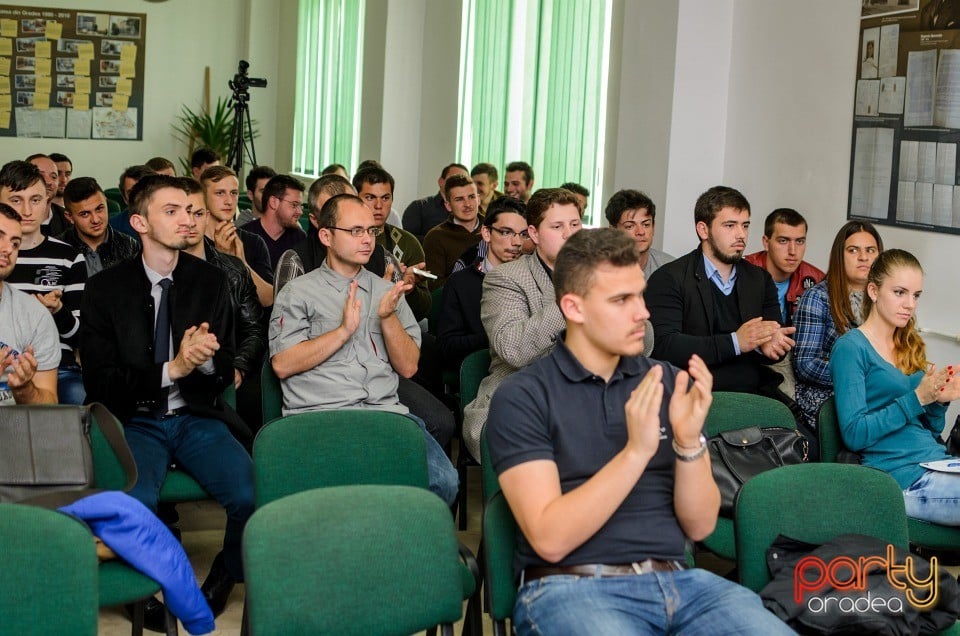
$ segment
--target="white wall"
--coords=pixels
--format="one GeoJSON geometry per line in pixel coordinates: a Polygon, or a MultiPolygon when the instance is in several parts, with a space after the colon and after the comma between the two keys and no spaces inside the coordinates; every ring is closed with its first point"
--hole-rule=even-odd
{"type": "MultiPolygon", "coordinates": [[[[229,97],[227,81],[234,76],[239,58],[247,52],[248,14],[252,2],[271,7],[267,0],[204,0],[200,2],[173,0],[166,2],[131,2],[127,0],[87,0],[81,8],[96,12],[147,14],[143,141],[3,138],[2,161],[25,157],[36,152],[62,152],[73,159],[75,176],[94,176],[105,187],[114,187],[121,172],[129,165],[142,163],[158,154],[175,161],[187,151],[172,135],[172,126],[182,104],[198,110],[201,102],[204,66],[209,66],[211,71],[211,101],[215,102],[217,96],[229,97]]],[[[261,109],[259,101],[275,99],[262,94],[276,91],[275,87],[252,90],[251,111],[260,122],[262,130],[273,131],[275,124],[270,110],[261,109]]],[[[31,6],[55,8],[73,6],[62,0],[32,0],[31,6]]],[[[254,76],[260,76],[257,67],[251,67],[254,76]]],[[[265,153],[272,155],[272,148],[265,153]]]]}

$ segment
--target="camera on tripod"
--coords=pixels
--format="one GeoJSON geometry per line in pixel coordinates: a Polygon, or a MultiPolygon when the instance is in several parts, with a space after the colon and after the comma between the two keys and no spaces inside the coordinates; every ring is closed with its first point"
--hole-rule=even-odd
{"type": "Polygon", "coordinates": [[[267,80],[264,78],[252,78],[248,76],[249,63],[244,60],[239,60],[238,71],[235,75],[232,81],[228,82],[229,87],[236,92],[245,91],[250,87],[267,87],[267,80]]]}
{"type": "Polygon", "coordinates": [[[267,80],[263,78],[252,78],[248,76],[249,62],[240,59],[237,72],[232,80],[228,81],[228,85],[234,92],[228,105],[234,111],[230,137],[231,141],[226,164],[241,176],[245,157],[250,159],[253,165],[257,165],[256,155],[253,143],[254,132],[250,117],[248,101],[250,97],[248,87],[267,87],[267,80]]]}

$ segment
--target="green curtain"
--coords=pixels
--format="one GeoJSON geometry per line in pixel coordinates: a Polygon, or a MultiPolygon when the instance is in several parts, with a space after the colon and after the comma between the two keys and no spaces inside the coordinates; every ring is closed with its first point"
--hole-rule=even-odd
{"type": "Polygon", "coordinates": [[[327,165],[334,162],[344,164],[350,172],[357,164],[359,138],[364,11],[365,0],[299,0],[297,81],[292,164],[294,172],[315,177],[327,165]]]}
{"type": "Polygon", "coordinates": [[[592,191],[587,223],[595,219],[593,212],[600,209],[599,195],[602,182],[612,0],[465,0],[462,40],[458,156],[469,165],[488,160],[501,168],[513,160],[526,160],[534,167],[537,187],[555,187],[567,181],[578,182],[592,191]]]}

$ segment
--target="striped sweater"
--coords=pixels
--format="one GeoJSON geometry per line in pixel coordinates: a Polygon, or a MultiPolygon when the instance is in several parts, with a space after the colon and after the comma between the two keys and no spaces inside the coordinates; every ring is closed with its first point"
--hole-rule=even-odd
{"type": "Polygon", "coordinates": [[[62,290],[62,307],[53,317],[60,337],[61,355],[61,366],[75,365],[73,352],[79,345],[80,306],[87,275],[84,257],[76,248],[58,239],[48,237],[36,247],[28,250],[20,250],[15,266],[6,283],[30,295],[48,293],[56,287],[62,290]]]}

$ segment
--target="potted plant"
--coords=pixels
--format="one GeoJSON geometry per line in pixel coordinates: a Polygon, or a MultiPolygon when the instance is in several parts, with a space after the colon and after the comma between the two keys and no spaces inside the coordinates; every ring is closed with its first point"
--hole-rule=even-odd
{"type": "MultiPolygon", "coordinates": [[[[207,147],[215,151],[226,161],[233,141],[234,111],[228,100],[219,97],[211,113],[204,110],[195,111],[184,105],[173,127],[177,137],[187,145],[186,157],[180,159],[184,174],[190,174],[190,157],[196,148],[207,147]]],[[[244,140],[249,143],[251,139],[251,133],[245,128],[243,132],[244,140]]],[[[251,122],[253,130],[253,137],[257,136],[255,122],[251,122]]]]}

